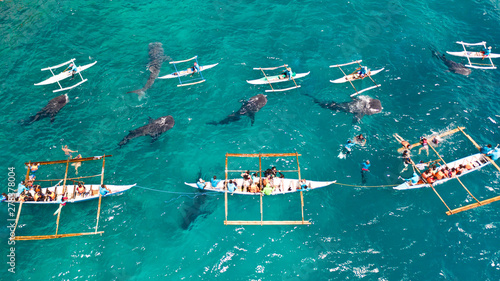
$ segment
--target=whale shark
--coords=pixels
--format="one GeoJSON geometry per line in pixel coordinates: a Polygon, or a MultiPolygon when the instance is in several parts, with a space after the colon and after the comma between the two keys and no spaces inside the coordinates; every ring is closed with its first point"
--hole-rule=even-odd
{"type": "Polygon", "coordinates": [[[432,50],[432,54],[437,58],[443,61],[446,66],[448,67],[448,71],[451,72],[462,75],[467,76],[471,74],[471,69],[464,66],[463,64],[455,62],[446,58],[444,54],[440,54],[440,53],[434,50],[432,50]]]}
{"type": "Polygon", "coordinates": [[[175,123],[173,117],[169,115],[170,116],[159,117],[161,118],[155,119],[149,118],[149,122],[148,124],[131,131],[129,133],[119,144],[120,147],[126,144],[130,140],[137,137],[144,136],[148,135],[152,137],[152,142],[156,141],[160,136],[163,133],[169,130],[173,127],[175,123]]]}
{"type": "Polygon", "coordinates": [[[155,80],[158,76],[162,65],[165,60],[170,60],[170,57],[164,55],[164,50],[161,42],[153,42],[149,44],[149,61],[148,68],[150,72],[150,75],[144,87],[140,89],[128,92],[126,93],[134,93],[138,94],[140,100],[145,94],[145,91],[149,89],[153,85],[155,80]]]}
{"type": "Polygon", "coordinates": [[[267,97],[262,94],[258,94],[258,95],[251,97],[248,101],[244,101],[240,109],[237,111],[231,114],[224,119],[218,122],[212,122],[206,123],[213,125],[226,124],[240,120],[242,116],[247,115],[251,120],[251,125],[253,126],[255,119],[255,113],[259,111],[263,107],[267,104],[267,97]]]}
{"type": "Polygon", "coordinates": [[[356,97],[354,96],[350,102],[337,103],[332,101],[328,102],[324,102],[320,101],[313,97],[315,103],[319,104],[322,108],[326,108],[332,110],[345,112],[354,114],[353,123],[359,122],[364,115],[370,115],[380,113],[382,112],[382,108],[380,100],[372,98],[368,96],[360,96],[356,97]]]}
{"type": "Polygon", "coordinates": [[[69,99],[66,93],[62,95],[58,96],[50,100],[47,105],[40,110],[36,115],[30,117],[26,124],[30,124],[34,122],[42,119],[46,117],[51,117],[51,124],[55,119],[55,117],[60,110],[66,105],[69,100],[69,99]]]}

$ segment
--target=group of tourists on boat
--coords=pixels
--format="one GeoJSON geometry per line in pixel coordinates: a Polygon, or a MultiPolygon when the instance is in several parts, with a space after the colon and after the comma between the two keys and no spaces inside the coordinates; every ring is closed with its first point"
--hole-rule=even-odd
{"type": "MultiPolygon", "coordinates": [[[[431,184],[444,179],[457,177],[466,172],[473,169],[477,168],[482,165],[489,162],[486,158],[480,157],[482,158],[473,158],[466,162],[456,165],[455,167],[449,168],[448,165],[440,165],[438,168],[435,164],[433,165],[429,165],[428,169],[421,173],[421,176],[418,175],[415,170],[412,177],[404,180],[410,185],[417,185],[426,183],[431,184]]],[[[491,143],[486,146],[482,147],[480,151],[483,156],[491,158],[494,161],[500,157],[500,150],[498,147],[492,148],[491,143]]],[[[405,161],[411,161],[408,154],[407,154],[405,161]]],[[[403,156],[408,152],[408,150],[404,150],[403,156]]],[[[422,161],[418,164],[423,164],[422,161]]]]}
{"type": "Polygon", "coordinates": [[[261,193],[265,195],[270,195],[276,192],[289,192],[297,190],[308,190],[309,187],[305,179],[297,180],[295,187],[291,184],[287,187],[284,181],[285,176],[274,167],[267,169],[264,173],[264,177],[260,178],[257,173],[251,174],[249,170],[241,174],[242,179],[233,179],[225,181],[218,179],[215,175],[209,182],[205,182],[201,177],[195,185],[200,189],[217,189],[226,190],[230,192],[257,193],[261,193]]]}

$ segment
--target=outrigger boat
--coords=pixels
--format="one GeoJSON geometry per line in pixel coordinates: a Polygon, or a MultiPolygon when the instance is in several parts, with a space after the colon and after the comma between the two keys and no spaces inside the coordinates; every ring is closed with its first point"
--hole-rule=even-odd
{"type": "MultiPolygon", "coordinates": [[[[304,219],[304,212],[303,191],[313,190],[330,185],[337,181],[313,181],[301,179],[300,166],[298,160],[299,153],[258,154],[234,154],[226,153],[225,180],[218,183],[216,187],[211,186],[209,181],[206,182],[203,190],[225,193],[225,218],[224,225],[298,225],[310,224],[310,222],[304,219]],[[259,158],[259,170],[250,172],[258,173],[260,186],[263,186],[266,179],[262,177],[262,158],[271,157],[295,157],[297,162],[297,170],[288,170],[276,171],[276,173],[287,172],[294,172],[298,173],[298,179],[279,178],[275,177],[270,184],[273,188],[271,195],[279,195],[299,192],[301,197],[302,220],[298,221],[263,221],[263,215],[262,202],[263,192],[252,193],[244,190],[244,179],[240,178],[234,180],[237,186],[236,191],[232,192],[228,191],[229,173],[244,173],[248,170],[228,170],[228,157],[248,157],[259,158]],[[250,195],[260,196],[261,210],[261,221],[232,221],[228,220],[228,201],[227,194],[250,195]]],[[[196,183],[184,183],[187,185],[196,188],[198,188],[196,183]]]]}
{"type": "MultiPolygon", "coordinates": [[[[461,176],[480,169],[485,166],[492,164],[500,171],[500,167],[489,157],[481,153],[471,155],[449,163],[446,163],[430,142],[427,145],[432,149],[443,163],[436,171],[432,177],[440,172],[447,167],[451,171],[454,167],[455,169],[461,165],[467,167],[460,173],[450,177],[444,173],[442,173],[441,179],[437,179],[432,181],[428,180],[429,177],[424,177],[415,163],[409,158],[410,162],[414,168],[420,175],[419,180],[416,184],[412,184],[408,181],[395,187],[396,190],[406,190],[427,187],[431,187],[436,194],[444,204],[448,210],[445,214],[450,215],[454,214],[488,204],[500,200],[500,196],[495,197],[481,201],[478,200],[465,186],[460,179],[461,176]],[[434,186],[444,183],[453,179],[456,179],[466,191],[476,202],[476,203],[471,204],[453,209],[450,209],[446,203],[436,190],[434,186]]],[[[467,134],[463,131],[462,127],[456,128],[463,133],[476,147],[479,151],[482,148],[467,134]]]]}
{"type": "Polygon", "coordinates": [[[89,64],[77,67],[77,72],[74,74],[79,74],[81,81],[69,87],[63,88],[59,82],[72,76],[73,74],[71,70],[65,70],[57,75],[51,70],[75,63],[75,57],[73,59],[58,65],[41,69],[43,71],[50,70],[53,76],[41,82],[34,84],[36,86],[48,85],[50,84],[57,83],[60,88],[53,91],[54,92],[58,92],[68,90],[74,88],[87,81],[89,79],[84,79],[81,72],[95,65],[97,61],[89,64]]]}
{"type": "Polygon", "coordinates": [[[212,68],[218,65],[218,63],[209,65],[201,66],[200,67],[197,59],[198,56],[188,59],[179,61],[174,61],[169,63],[173,64],[176,71],[172,73],[164,76],[158,77],[158,79],[166,79],[177,78],[179,79],[179,83],[178,87],[192,85],[202,83],[206,81],[206,80],[203,76],[202,71],[204,71],[212,68]],[[184,81],[181,80],[181,77],[189,75],[195,73],[193,70],[193,67],[187,68],[189,69],[179,71],[175,65],[181,63],[191,61],[195,60],[197,65],[199,66],[199,71],[195,71],[200,74],[200,78],[197,78],[184,81]],[[186,82],[190,82],[191,83],[186,83],[186,82]]]}
{"type": "Polygon", "coordinates": [[[275,70],[284,67],[286,72],[288,68],[289,69],[287,64],[280,66],[276,67],[264,68],[252,68],[255,70],[261,70],[264,76],[263,78],[252,80],[247,80],[247,83],[255,85],[260,85],[269,84],[272,90],[267,90],[264,92],[279,92],[286,91],[294,89],[302,87],[296,83],[295,79],[302,78],[310,74],[310,72],[304,73],[297,73],[290,71],[292,75],[287,75],[284,73],[277,75],[271,76],[267,76],[264,70],[275,70]],[[291,79],[296,86],[283,89],[274,89],[272,85],[274,83],[278,83],[290,81],[291,79]]]}
{"type": "Polygon", "coordinates": [[[360,75],[359,71],[366,67],[361,65],[362,60],[358,60],[348,63],[335,65],[331,65],[329,68],[338,67],[344,75],[343,77],[334,80],[330,80],[331,83],[342,83],[349,82],[356,92],[356,93],[350,95],[351,97],[355,96],[364,92],[381,86],[381,84],[377,84],[373,79],[372,76],[377,74],[384,70],[383,68],[376,70],[368,70],[365,75],[360,75]],[[375,84],[375,85],[365,89],[358,91],[352,82],[358,80],[362,80],[367,77],[375,84]],[[342,68],[344,66],[358,63],[359,67],[353,72],[347,75],[342,68]]]}
{"type": "MultiPolygon", "coordinates": [[[[106,189],[111,191],[103,196],[100,192],[100,186],[104,186],[104,175],[105,159],[113,155],[104,155],[91,157],[52,161],[36,162],[30,162],[24,164],[28,167],[25,182],[29,182],[31,170],[33,166],[43,165],[66,164],[65,174],[63,179],[47,179],[39,180],[35,178],[34,183],[59,181],[56,185],[44,188],[40,188],[42,194],[48,199],[49,193],[55,193],[55,201],[19,201],[19,198],[9,198],[8,203],[19,203],[19,208],[15,222],[14,233],[18,224],[23,204],[36,204],[45,205],[60,204],[59,208],[53,215],[58,215],[57,222],[56,233],[52,235],[26,236],[16,236],[11,239],[16,240],[34,240],[51,239],[87,235],[102,234],[104,231],[98,231],[98,229],[101,201],[101,197],[116,195],[125,192],[137,184],[127,185],[105,185],[106,189]],[[98,206],[96,227],[94,232],[80,233],[58,234],[59,221],[62,207],[68,203],[73,203],[91,200],[99,200],[98,206]],[[100,174],[88,176],[83,176],[72,178],[68,178],[68,169],[70,163],[79,163],[87,161],[95,161],[102,160],[102,169],[100,174]],[[91,178],[93,177],[100,177],[100,183],[92,184],[86,184],[79,180],[86,178],[91,178]],[[86,190],[83,192],[77,192],[77,183],[82,185],[86,190]],[[73,186],[67,185],[67,181],[72,181],[75,183],[73,186]]],[[[34,190],[27,191],[33,195],[34,190]]]]}
{"type": "Polygon", "coordinates": [[[465,57],[467,58],[469,64],[464,65],[467,67],[479,69],[496,69],[496,67],[493,63],[491,59],[494,58],[500,58],[500,54],[496,54],[492,53],[484,57],[484,53],[475,51],[468,51],[465,46],[483,46],[486,50],[486,43],[485,41],[477,43],[466,43],[458,40],[457,44],[461,44],[464,50],[459,52],[453,52],[447,51],[447,53],[454,56],[465,57]],[[490,64],[486,64],[474,63],[471,62],[471,58],[481,59],[486,58],[490,61],[490,64]]]}
{"type": "MultiPolygon", "coordinates": [[[[448,169],[457,168],[461,165],[465,165],[469,164],[472,168],[469,170],[463,171],[460,175],[456,175],[457,178],[474,171],[478,170],[487,165],[491,164],[486,158],[485,154],[477,153],[478,154],[471,155],[449,163],[448,162],[446,166],[448,169]]],[[[406,182],[395,187],[392,189],[400,190],[415,189],[419,188],[430,187],[430,183],[425,183],[422,178],[421,178],[417,184],[411,184],[411,181],[406,181],[406,182]]],[[[448,181],[454,179],[454,178],[445,177],[432,183],[433,186],[439,185],[448,181]]],[[[445,166],[443,165],[437,168],[436,172],[443,170],[445,166]]]]}
{"type": "MultiPolygon", "coordinates": [[[[298,192],[303,191],[301,184],[307,184],[307,190],[317,189],[324,187],[336,182],[337,181],[318,181],[302,180],[302,182],[298,179],[278,178],[274,178],[272,185],[275,187],[271,195],[279,195],[298,192]]],[[[229,192],[231,194],[247,195],[260,196],[260,193],[252,193],[247,191],[243,191],[242,188],[244,184],[244,179],[238,178],[233,180],[237,186],[237,190],[233,192],[227,191],[225,181],[220,181],[215,188],[213,187],[210,182],[206,182],[204,190],[225,193],[229,192]]],[[[196,183],[184,183],[187,185],[196,188],[198,188],[196,183]]],[[[250,171],[253,172],[260,172],[258,171],[250,171]]]]}

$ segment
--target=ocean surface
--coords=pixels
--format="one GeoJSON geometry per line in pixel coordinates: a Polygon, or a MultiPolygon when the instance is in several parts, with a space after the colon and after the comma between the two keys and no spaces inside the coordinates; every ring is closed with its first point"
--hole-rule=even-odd
{"type": "MultiPolygon", "coordinates": [[[[421,137],[460,126],[481,145],[500,143],[500,71],[473,69],[469,77],[453,73],[431,53],[463,50],[455,41],[474,43],[484,41],[500,54],[500,1],[371,1],[252,1],[248,0],[182,1],[8,1],[0,1],[0,125],[0,143],[2,192],[7,192],[9,167],[14,167],[16,185],[26,174],[25,162],[66,159],[60,146],[66,145],[86,157],[106,154],[105,184],[138,184],[126,193],[102,199],[99,227],[103,235],[35,241],[20,241],[8,246],[9,228],[0,229],[0,280],[366,280],[500,280],[500,201],[451,216],[432,189],[396,191],[389,186],[401,183],[398,176],[411,177],[411,171],[401,172],[403,165],[395,132],[414,143],[421,137]],[[300,152],[301,177],[312,180],[337,180],[339,184],[304,193],[304,217],[313,223],[308,226],[224,226],[224,195],[200,192],[183,184],[200,178],[224,177],[225,153],[289,153],[300,152]],[[360,59],[371,69],[386,69],[372,78],[383,86],[361,94],[382,101],[382,113],[363,117],[360,122],[353,122],[353,114],[325,109],[313,101],[349,102],[354,89],[347,83],[334,85],[328,81],[342,76],[341,70],[328,66],[360,59]],[[178,79],[157,80],[141,99],[131,91],[144,87],[149,76],[148,43],[162,42],[165,55],[176,61],[198,56],[200,65],[220,63],[203,73],[206,83],[178,88],[178,79]],[[241,102],[270,88],[266,85],[254,86],[244,81],[263,77],[254,67],[272,67],[287,64],[299,73],[311,71],[310,75],[297,81],[301,88],[283,92],[267,93],[267,103],[255,116],[254,126],[246,115],[236,122],[215,126],[206,123],[219,121],[240,108],[241,102]],[[70,100],[51,123],[49,117],[26,126],[25,121],[58,95],[57,85],[33,86],[51,75],[41,69],[73,59],[81,66],[97,60],[97,64],[82,73],[87,82],[66,92],[70,100]],[[174,116],[175,126],[153,143],[148,135],[134,139],[120,149],[118,144],[130,131],[166,114],[174,116]],[[356,146],[346,160],[338,158],[343,143],[361,132],[367,137],[367,146],[356,146]],[[369,159],[372,164],[365,185],[361,180],[360,163],[369,159]],[[15,254],[15,274],[8,271],[12,248],[15,254]]],[[[45,235],[55,233],[57,206],[23,206],[16,235],[45,235]]],[[[62,210],[59,233],[73,233],[94,231],[98,201],[66,205],[62,210]]],[[[263,198],[264,220],[301,220],[300,197],[299,193],[263,198]]],[[[499,172],[491,165],[460,179],[476,198],[482,200],[500,195],[499,172]]],[[[229,196],[229,220],[260,220],[259,197],[229,196]]],[[[446,138],[437,149],[447,162],[478,152],[461,132],[446,138]]],[[[452,209],[475,202],[457,181],[451,181],[435,188],[452,209]]],[[[263,159],[263,168],[293,169],[297,164],[294,158],[263,159]]],[[[38,180],[64,177],[64,165],[39,167],[38,180]]],[[[256,169],[258,159],[229,159],[229,169],[256,169]]],[[[101,163],[85,162],[78,175],[100,174],[101,163]]],[[[437,160],[435,153],[418,155],[413,149],[413,160],[437,160]]],[[[12,212],[3,203],[0,218],[6,226],[12,212]]],[[[354,82],[358,90],[374,85],[369,79],[354,82]]],[[[167,61],[162,64],[160,76],[175,71],[167,61]]],[[[453,61],[465,64],[466,58],[446,56],[453,61]]],[[[66,88],[80,79],[61,81],[66,88]]],[[[342,69],[351,72],[357,67],[353,64],[342,69]]],[[[85,179],[85,183],[98,183],[100,179],[85,179]]],[[[285,88],[294,84],[286,83],[274,87],[285,88]]],[[[68,176],[76,176],[71,165],[68,176]]],[[[191,61],[178,67],[189,68],[191,61]]]]}

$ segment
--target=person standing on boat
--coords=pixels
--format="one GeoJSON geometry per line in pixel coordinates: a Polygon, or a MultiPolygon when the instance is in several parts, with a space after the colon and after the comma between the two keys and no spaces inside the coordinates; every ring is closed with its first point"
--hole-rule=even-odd
{"type": "Polygon", "coordinates": [[[79,151],[73,151],[69,149],[67,145],[66,145],[62,147],[62,149],[65,153],[66,156],[69,156],[69,158],[72,158],[72,154],[70,153],[75,153],[79,151]]]}
{"type": "Polygon", "coordinates": [[[371,165],[369,160],[366,160],[366,162],[362,163],[361,174],[362,178],[362,182],[363,184],[366,183],[366,175],[369,171],[370,173],[369,169],[371,165]]]}
{"type": "Polygon", "coordinates": [[[261,193],[265,195],[271,195],[273,191],[273,189],[269,183],[269,181],[263,189],[262,189],[261,193]]]}
{"type": "Polygon", "coordinates": [[[482,53],[483,56],[482,57],[483,60],[485,60],[483,59],[491,54],[491,48],[493,47],[489,46],[488,48],[484,48],[480,53],[482,53]]]}

